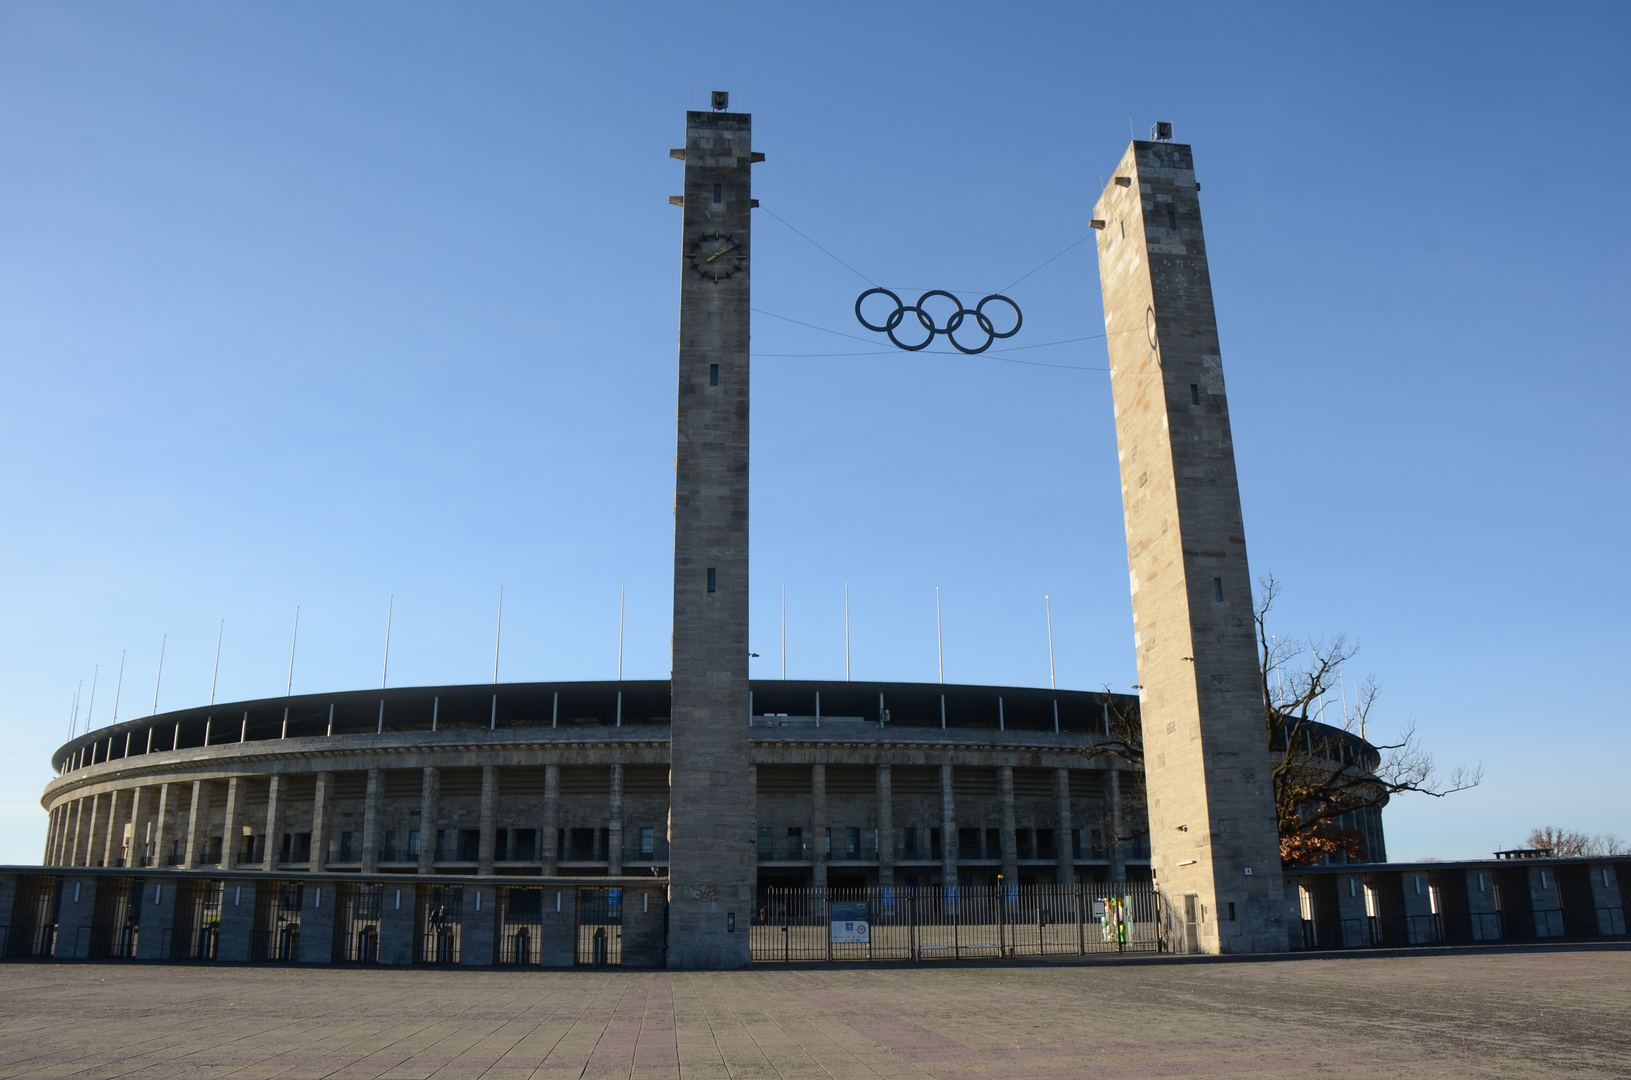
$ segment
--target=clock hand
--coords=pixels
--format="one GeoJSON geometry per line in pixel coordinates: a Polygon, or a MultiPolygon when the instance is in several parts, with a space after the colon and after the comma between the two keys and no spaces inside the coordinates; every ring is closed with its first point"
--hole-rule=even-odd
{"type": "Polygon", "coordinates": [[[731,251],[736,249],[737,245],[731,244],[721,248],[708,257],[706,261],[710,263],[720,258],[731,251]]]}

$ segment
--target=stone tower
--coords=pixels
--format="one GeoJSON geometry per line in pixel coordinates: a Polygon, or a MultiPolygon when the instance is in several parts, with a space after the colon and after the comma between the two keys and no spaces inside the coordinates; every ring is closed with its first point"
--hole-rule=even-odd
{"type": "MultiPolygon", "coordinates": [[[[747,967],[756,870],[750,832],[748,631],[750,171],[750,115],[717,111],[687,113],[685,148],[673,154],[685,160],[681,250],[672,659],[669,966],[676,968],[747,967]]],[[[723,111],[725,95],[716,92],[713,103],[723,111]]]]}
{"type": "Polygon", "coordinates": [[[1244,532],[1216,323],[1190,146],[1134,140],[1100,198],[1093,216],[1103,222],[1098,241],[1126,529],[1150,817],[1152,864],[1180,945],[1206,952],[1282,951],[1289,945],[1244,532]]]}

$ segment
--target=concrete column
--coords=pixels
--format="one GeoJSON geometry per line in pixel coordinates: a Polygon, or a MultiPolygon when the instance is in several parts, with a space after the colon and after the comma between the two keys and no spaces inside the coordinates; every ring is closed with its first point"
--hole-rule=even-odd
{"type": "Polygon", "coordinates": [[[221,860],[220,869],[230,871],[237,865],[239,849],[241,844],[241,827],[240,816],[242,793],[239,778],[234,776],[228,779],[223,819],[221,860]]]}
{"type": "Polygon", "coordinates": [[[482,767],[482,782],[479,806],[479,822],[478,875],[491,875],[494,871],[496,831],[496,766],[487,765],[482,767]]]}
{"type": "Polygon", "coordinates": [[[955,886],[958,882],[957,837],[957,826],[953,786],[953,767],[949,764],[940,766],[941,822],[942,844],[942,884],[955,886]]]}
{"type": "Polygon", "coordinates": [[[558,859],[559,803],[560,770],[558,763],[545,765],[545,788],[541,828],[543,834],[540,839],[540,854],[542,865],[542,875],[547,877],[556,876],[558,859]]]}
{"type": "Polygon", "coordinates": [[[812,806],[812,833],[813,885],[817,888],[824,888],[827,884],[827,868],[826,831],[827,825],[825,764],[818,763],[811,765],[812,806]]]}
{"type": "Polygon", "coordinates": [[[85,853],[84,866],[95,866],[96,842],[97,829],[101,814],[101,795],[92,795],[91,800],[91,810],[85,837],[85,853]]]}
{"type": "Polygon", "coordinates": [[[420,822],[421,837],[418,864],[418,874],[430,874],[434,872],[439,808],[439,769],[435,767],[424,767],[422,777],[422,788],[420,822]]]}
{"type": "Polygon", "coordinates": [[[156,869],[167,866],[169,837],[168,820],[171,809],[171,793],[173,785],[169,783],[159,784],[159,796],[153,832],[152,864],[156,869]]]}
{"type": "Polygon", "coordinates": [[[894,886],[894,856],[895,848],[892,807],[892,767],[888,764],[879,764],[876,770],[876,800],[878,879],[878,886],[888,888],[894,886]]]}
{"type": "Polygon", "coordinates": [[[206,781],[196,779],[193,784],[188,819],[188,828],[182,868],[189,870],[197,868],[199,860],[206,845],[206,838],[201,834],[207,823],[210,806],[209,788],[206,781]]]}
{"type": "Polygon", "coordinates": [[[333,784],[333,773],[329,771],[317,771],[315,778],[315,785],[311,839],[311,855],[308,869],[312,872],[320,872],[325,868],[328,852],[330,821],[329,805],[333,784]]]}
{"type": "Polygon", "coordinates": [[[1016,816],[1013,780],[1013,770],[1011,766],[999,766],[998,771],[999,787],[1001,860],[1004,885],[1018,885],[1018,875],[1016,833],[1016,816]]]}
{"type": "Polygon", "coordinates": [[[1068,885],[1075,883],[1074,859],[1072,845],[1073,824],[1070,793],[1070,769],[1061,767],[1055,770],[1055,788],[1057,823],[1056,836],[1057,880],[1059,884],[1068,885]]]}
{"type": "Polygon", "coordinates": [[[42,855],[42,865],[48,866],[53,864],[59,818],[58,809],[54,806],[48,813],[48,828],[44,851],[42,855]]]}
{"type": "Polygon", "coordinates": [[[624,766],[620,763],[612,763],[610,769],[608,838],[608,876],[618,876],[622,875],[622,861],[624,832],[623,813],[624,785],[624,766]]]}
{"type": "Polygon", "coordinates": [[[116,861],[119,857],[115,836],[122,831],[119,809],[119,805],[123,791],[117,789],[110,793],[110,802],[102,848],[100,866],[115,866],[121,864],[116,861]]]}
{"type": "Polygon", "coordinates": [[[1120,783],[1120,770],[1112,768],[1109,772],[1108,795],[1110,806],[1111,829],[1114,841],[1109,847],[1109,877],[1111,881],[1125,881],[1125,846],[1121,841],[1123,829],[1123,822],[1120,783]]]}
{"type": "Polygon", "coordinates": [[[60,809],[60,820],[56,847],[51,864],[59,866],[64,865],[71,847],[71,836],[73,817],[77,807],[77,800],[72,800],[63,803],[60,809]]]}
{"type": "Polygon", "coordinates": [[[262,868],[266,873],[276,869],[281,846],[281,835],[283,812],[283,776],[275,773],[270,776],[267,812],[265,826],[265,839],[262,868]]]}
{"type": "Polygon", "coordinates": [[[364,817],[362,835],[362,848],[359,861],[361,873],[372,874],[377,872],[379,839],[378,834],[380,805],[383,783],[383,771],[375,767],[367,772],[364,817]]]}
{"type": "Polygon", "coordinates": [[[83,805],[85,800],[82,796],[74,801],[72,823],[66,865],[73,866],[78,865],[78,859],[81,846],[80,835],[84,809],[83,805]]]}
{"type": "Polygon", "coordinates": [[[129,820],[130,824],[130,840],[124,855],[127,867],[139,868],[144,865],[145,847],[142,820],[148,798],[148,787],[139,786],[133,791],[132,802],[129,820]]]}

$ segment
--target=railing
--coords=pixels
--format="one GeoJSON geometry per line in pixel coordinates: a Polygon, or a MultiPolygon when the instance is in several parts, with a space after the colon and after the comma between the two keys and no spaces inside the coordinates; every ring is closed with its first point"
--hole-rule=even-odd
{"type": "Polygon", "coordinates": [[[1159,894],[1147,883],[1110,883],[1091,885],[830,889],[766,889],[750,928],[751,956],[757,962],[908,959],[913,960],[992,958],[1163,950],[1159,894]]]}

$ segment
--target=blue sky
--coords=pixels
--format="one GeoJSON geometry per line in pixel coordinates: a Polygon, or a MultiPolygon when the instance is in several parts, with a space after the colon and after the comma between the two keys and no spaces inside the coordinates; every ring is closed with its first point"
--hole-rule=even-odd
{"type": "Polygon", "coordinates": [[[76,689],[98,672],[94,721],[122,717],[152,711],[161,639],[166,641],[159,710],[205,703],[221,619],[220,700],[274,695],[285,687],[294,608],[301,607],[297,693],[377,685],[388,597],[395,595],[392,685],[490,680],[497,590],[505,588],[503,679],[611,678],[616,672],[619,586],[627,582],[626,675],[666,678],[671,572],[678,193],[684,112],[720,88],[755,119],[757,217],[754,224],[753,635],[757,678],[779,673],[780,588],[786,582],[789,676],[843,677],[843,585],[849,583],[856,678],[935,679],[935,586],[942,588],[947,681],[1044,685],[1049,675],[1043,595],[1051,595],[1060,686],[1126,689],[1136,678],[1105,350],[1102,322],[1093,245],[1081,245],[1013,288],[1027,321],[1011,360],[884,352],[859,340],[850,305],[867,282],[977,294],[1004,287],[1085,235],[1093,201],[1133,131],[1169,119],[1198,162],[1253,571],[1282,579],[1281,633],[1356,637],[1364,652],[1348,673],[1381,678],[1380,731],[1415,721],[1442,764],[1485,763],[1483,787],[1447,800],[1401,799],[1385,815],[1392,858],[1482,856],[1542,824],[1631,835],[1625,690],[1627,479],[1627,12],[1622,6],[1383,5],[1266,7],[1075,5],[576,6],[510,4],[9,5],[0,8],[0,673],[0,863],[38,860],[46,822],[38,801],[76,689]]]}

